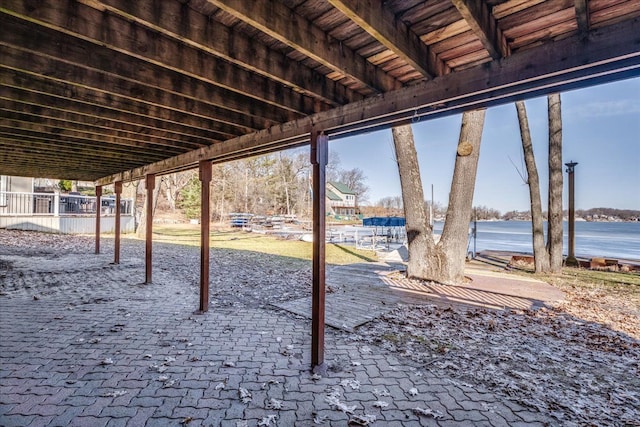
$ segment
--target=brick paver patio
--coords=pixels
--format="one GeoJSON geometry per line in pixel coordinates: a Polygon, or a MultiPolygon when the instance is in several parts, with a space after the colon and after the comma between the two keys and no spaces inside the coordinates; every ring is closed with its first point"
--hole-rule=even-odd
{"type": "Polygon", "coordinates": [[[78,254],[67,268],[49,274],[45,271],[11,272],[28,286],[40,280],[50,284],[65,283],[53,294],[0,296],[0,426],[238,426],[275,425],[280,426],[347,425],[350,420],[364,422],[367,414],[372,425],[388,426],[453,425],[497,426],[544,425],[550,421],[545,415],[493,394],[457,382],[443,374],[400,360],[382,349],[351,341],[347,332],[328,329],[326,343],[327,374],[319,379],[310,373],[310,321],[273,307],[213,307],[204,315],[192,314],[198,303],[194,287],[171,275],[171,269],[158,270],[151,285],[136,284],[134,279],[144,274],[141,262],[129,261],[118,266],[95,263],[95,256],[78,254]],[[89,270],[81,272],[79,267],[85,260],[89,270]],[[414,408],[425,410],[420,415],[414,408]]]}

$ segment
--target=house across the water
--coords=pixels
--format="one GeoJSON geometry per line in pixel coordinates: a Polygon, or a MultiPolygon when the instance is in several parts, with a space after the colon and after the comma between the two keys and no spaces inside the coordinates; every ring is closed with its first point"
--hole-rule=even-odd
{"type": "Polygon", "coordinates": [[[327,207],[327,213],[340,216],[350,216],[359,214],[357,206],[357,201],[355,192],[346,185],[339,182],[328,182],[326,187],[327,207]]]}

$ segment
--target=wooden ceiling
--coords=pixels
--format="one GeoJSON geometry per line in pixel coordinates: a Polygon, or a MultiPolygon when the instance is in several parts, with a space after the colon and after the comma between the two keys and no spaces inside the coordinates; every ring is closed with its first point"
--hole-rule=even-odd
{"type": "Polygon", "coordinates": [[[323,130],[335,137],[547,93],[640,75],[640,0],[230,0],[0,0],[0,174],[88,180],[97,180],[102,184],[193,167],[199,160],[223,161],[305,144],[312,129],[323,130]]]}

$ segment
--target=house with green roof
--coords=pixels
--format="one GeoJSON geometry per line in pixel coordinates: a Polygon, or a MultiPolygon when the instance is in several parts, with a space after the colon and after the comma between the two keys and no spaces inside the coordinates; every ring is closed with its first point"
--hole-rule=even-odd
{"type": "Polygon", "coordinates": [[[326,187],[327,207],[327,212],[334,215],[342,215],[346,216],[351,215],[356,215],[358,212],[355,192],[346,185],[339,182],[328,182],[326,187]]]}

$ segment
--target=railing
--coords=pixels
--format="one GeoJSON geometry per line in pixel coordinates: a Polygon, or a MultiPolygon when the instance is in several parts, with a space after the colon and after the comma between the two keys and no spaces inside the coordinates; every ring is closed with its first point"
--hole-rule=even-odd
{"type": "MultiPolygon", "coordinates": [[[[96,215],[96,197],[55,193],[0,192],[0,214],[5,216],[10,215],[49,215],[58,216],[81,215],[96,215]]],[[[107,215],[115,214],[116,206],[115,196],[105,196],[101,198],[101,214],[107,215]]],[[[121,215],[132,215],[133,211],[133,199],[121,199],[120,208],[121,215]]]]}

